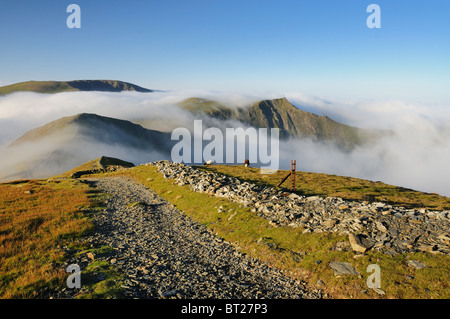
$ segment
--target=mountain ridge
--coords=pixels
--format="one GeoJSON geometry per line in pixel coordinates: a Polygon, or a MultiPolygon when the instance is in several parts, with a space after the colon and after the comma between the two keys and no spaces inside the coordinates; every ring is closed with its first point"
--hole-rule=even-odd
{"type": "Polygon", "coordinates": [[[86,91],[119,92],[126,91],[133,91],[145,93],[150,93],[155,91],[127,82],[114,80],[75,80],[71,81],[28,81],[11,84],[6,86],[0,87],[0,95],[4,95],[16,92],[25,92],[23,91],[41,93],[59,93],[63,92],[86,91]]]}
{"type": "Polygon", "coordinates": [[[365,142],[369,141],[377,135],[376,131],[363,129],[337,122],[326,116],[322,116],[302,110],[294,105],[285,97],[274,99],[258,101],[243,107],[232,107],[213,100],[201,98],[191,98],[181,101],[178,105],[184,109],[196,114],[204,114],[215,119],[226,120],[237,120],[254,127],[261,128],[265,127],[270,128],[280,128],[280,137],[284,139],[293,138],[309,138],[315,141],[331,141],[335,143],[343,149],[349,150],[365,142]]]}
{"type": "MultiPolygon", "coordinates": [[[[68,126],[76,124],[86,129],[99,130],[101,125],[100,124],[111,125],[110,129],[113,128],[118,129],[139,138],[149,137],[148,135],[155,134],[157,138],[163,140],[166,134],[159,131],[148,129],[141,126],[130,121],[113,118],[91,113],[80,113],[72,116],[63,117],[31,130],[27,132],[10,144],[9,147],[19,145],[25,142],[32,142],[60,132],[60,130],[64,129],[68,126]]],[[[84,130],[74,132],[76,134],[86,134],[84,130]]],[[[96,138],[103,139],[97,135],[96,138]]]]}
{"type": "Polygon", "coordinates": [[[0,167],[0,180],[9,180],[21,178],[42,178],[57,174],[62,173],[85,162],[90,159],[105,155],[111,157],[120,157],[130,162],[137,160],[148,161],[166,158],[170,153],[171,145],[170,134],[145,128],[140,125],[129,121],[112,118],[90,113],[82,113],[72,116],[64,117],[28,131],[6,147],[9,154],[8,161],[0,167]]]}
{"type": "MultiPolygon", "coordinates": [[[[9,157],[8,167],[1,167],[0,179],[11,176],[10,171],[19,172],[15,175],[28,178],[42,175],[44,171],[52,171],[52,165],[56,167],[55,171],[61,172],[85,162],[90,158],[96,158],[106,152],[108,156],[122,158],[131,162],[147,162],[151,160],[169,158],[175,141],[171,140],[171,132],[152,129],[152,125],[144,126],[130,121],[89,113],[80,113],[72,116],[63,117],[31,130],[19,137],[6,148],[16,155],[9,157]]],[[[284,98],[258,101],[246,106],[229,106],[216,101],[199,98],[191,98],[179,102],[178,106],[192,114],[196,118],[205,119],[205,127],[232,127],[280,128],[280,139],[298,139],[307,138],[317,142],[332,143],[346,152],[366,142],[370,132],[334,121],[325,116],[321,116],[301,110],[284,98]]],[[[189,127],[190,119],[179,124],[183,127],[189,127]]]]}

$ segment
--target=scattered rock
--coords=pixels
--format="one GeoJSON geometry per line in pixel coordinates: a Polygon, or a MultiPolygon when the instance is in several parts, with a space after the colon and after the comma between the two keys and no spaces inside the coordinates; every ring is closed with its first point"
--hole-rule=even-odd
{"type": "Polygon", "coordinates": [[[378,230],[382,232],[382,233],[386,233],[387,232],[387,228],[385,226],[383,222],[376,221],[375,223],[378,230]]]}
{"type": "Polygon", "coordinates": [[[291,199],[295,199],[293,200],[298,199],[302,198],[298,195],[294,193],[292,193],[289,195],[287,196],[291,199]]]}
{"type": "Polygon", "coordinates": [[[175,290],[167,290],[169,291],[160,292],[160,296],[163,298],[169,298],[176,295],[177,293],[177,291],[175,290]]]}
{"type": "Polygon", "coordinates": [[[359,273],[350,263],[346,262],[340,262],[332,261],[334,262],[330,262],[329,266],[333,269],[334,273],[335,276],[346,275],[359,275],[359,273]]]}
{"type": "Polygon", "coordinates": [[[365,252],[369,249],[374,245],[374,241],[370,239],[369,239],[363,235],[359,234],[360,235],[355,235],[351,233],[349,235],[349,241],[353,251],[363,253],[365,252]]]}
{"type": "MultiPolygon", "coordinates": [[[[285,275],[278,269],[270,268],[265,264],[240,252],[238,248],[216,236],[203,225],[197,223],[152,191],[133,180],[123,177],[89,178],[100,190],[109,194],[104,214],[94,214],[95,232],[90,239],[101,247],[105,245],[114,248],[108,257],[115,268],[124,275],[123,286],[125,290],[124,294],[126,298],[178,298],[189,299],[212,298],[216,299],[289,298],[318,298],[322,295],[316,290],[308,291],[303,284],[285,275]],[[149,204],[147,205],[128,205],[136,202],[149,204]],[[157,201],[159,205],[149,205],[157,201]]],[[[275,249],[282,249],[270,238],[260,238],[259,243],[275,249]]],[[[301,253],[290,252],[294,258],[301,258],[301,253]]],[[[236,212],[224,211],[231,214],[236,212]]]]}
{"type": "Polygon", "coordinates": [[[279,227],[279,223],[278,225],[277,221],[269,220],[268,223],[270,226],[275,227],[279,227]]]}
{"type": "Polygon", "coordinates": [[[385,295],[385,292],[379,288],[372,288],[375,292],[381,295],[385,295]]]}
{"type": "Polygon", "coordinates": [[[325,220],[322,225],[328,229],[329,228],[331,228],[336,225],[339,221],[339,220],[332,218],[325,220]]]}
{"type": "Polygon", "coordinates": [[[422,245],[417,246],[418,250],[426,252],[432,252],[436,251],[438,247],[437,245],[429,244],[422,244],[422,245]]]}
{"type": "MultiPolygon", "coordinates": [[[[131,298],[235,298],[242,299],[258,297],[287,298],[298,296],[305,298],[315,298],[321,295],[316,291],[309,291],[276,269],[272,269],[260,262],[240,253],[229,243],[218,238],[206,230],[204,226],[194,223],[175,207],[142,185],[121,177],[90,179],[100,190],[110,193],[105,211],[95,214],[96,233],[90,239],[94,243],[115,248],[107,260],[126,276],[122,286],[126,287],[125,296],[131,298]],[[128,205],[131,203],[147,203],[144,205],[128,205]]],[[[350,237],[348,241],[337,243],[332,249],[345,251],[352,249],[362,254],[369,249],[391,255],[420,251],[449,254],[450,211],[408,210],[402,207],[395,207],[382,203],[348,201],[335,197],[302,196],[295,194],[288,195],[274,188],[243,182],[236,178],[198,170],[186,165],[167,161],[161,161],[143,165],[153,165],[171,182],[186,185],[194,191],[221,197],[245,206],[277,227],[301,227],[304,234],[312,232],[333,232],[350,237]]],[[[329,265],[336,275],[360,275],[350,263],[333,261],[329,265]]],[[[79,263],[82,269],[91,261],[103,257],[83,255],[80,259],[73,262],[79,263]]],[[[283,249],[268,239],[261,239],[260,244],[276,249],[283,249]]],[[[419,261],[407,261],[408,266],[419,269],[427,266],[419,261]]],[[[218,211],[223,217],[234,214],[219,206],[218,211]]],[[[302,254],[291,251],[292,259],[301,261],[302,254]]],[[[71,296],[72,290],[62,291],[60,296],[71,296]]]]}
{"type": "Polygon", "coordinates": [[[337,242],[334,248],[334,250],[341,251],[349,251],[351,247],[349,243],[350,242],[337,242]]]}
{"type": "Polygon", "coordinates": [[[417,269],[421,269],[427,267],[427,265],[426,264],[416,260],[407,260],[406,262],[409,267],[417,269]]]}
{"type": "Polygon", "coordinates": [[[223,197],[247,207],[253,212],[269,220],[269,224],[274,227],[300,227],[304,229],[303,233],[337,232],[341,234],[365,234],[366,238],[354,238],[355,251],[362,252],[371,249],[390,255],[410,252],[427,251],[434,253],[450,254],[450,211],[431,211],[423,209],[414,210],[401,207],[394,207],[385,203],[364,201],[360,202],[348,201],[335,197],[303,196],[293,193],[288,195],[284,192],[272,187],[266,187],[242,181],[236,178],[199,170],[187,165],[165,161],[160,161],[143,165],[154,165],[166,178],[173,179],[175,183],[182,183],[189,186],[193,191],[211,194],[218,197],[223,197]]]}

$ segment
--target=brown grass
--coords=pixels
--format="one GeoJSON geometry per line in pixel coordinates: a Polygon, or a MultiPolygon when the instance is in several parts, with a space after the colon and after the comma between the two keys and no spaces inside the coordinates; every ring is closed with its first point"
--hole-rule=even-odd
{"type": "Polygon", "coordinates": [[[67,274],[59,267],[55,266],[62,261],[64,253],[61,247],[77,236],[82,234],[91,229],[92,225],[82,209],[89,208],[92,204],[87,191],[88,187],[76,181],[47,182],[47,181],[33,180],[0,184],[0,298],[29,298],[34,297],[39,289],[61,283],[67,274]]]}

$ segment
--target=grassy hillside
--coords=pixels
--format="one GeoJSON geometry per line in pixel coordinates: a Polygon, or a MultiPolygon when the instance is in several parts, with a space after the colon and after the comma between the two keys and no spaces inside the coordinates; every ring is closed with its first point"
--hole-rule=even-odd
{"type": "Polygon", "coordinates": [[[355,253],[350,250],[340,250],[348,241],[347,236],[334,233],[303,233],[303,228],[273,227],[268,224],[267,220],[252,213],[250,209],[224,199],[193,191],[187,186],[180,186],[175,182],[166,179],[152,166],[139,166],[128,170],[112,174],[128,175],[155,191],[193,219],[205,225],[219,236],[230,242],[235,248],[253,257],[257,258],[295,278],[307,281],[311,287],[320,288],[331,298],[441,298],[446,299],[450,298],[450,257],[442,254],[418,253],[399,254],[395,256],[386,255],[379,252],[369,251],[355,259],[355,253]],[[377,264],[381,267],[382,284],[381,288],[386,294],[382,296],[367,288],[366,281],[369,274],[366,270],[369,264],[377,264]],[[335,276],[328,264],[333,261],[350,262],[361,275],[357,276],[335,276]],[[407,259],[414,259],[425,263],[428,267],[423,269],[415,270],[405,264],[407,259]]]}
{"type": "Polygon", "coordinates": [[[221,119],[228,119],[236,117],[233,110],[226,106],[216,101],[211,100],[202,98],[192,97],[194,98],[189,98],[182,101],[177,105],[195,114],[203,113],[216,118],[221,119]]]}
{"type": "Polygon", "coordinates": [[[77,167],[55,177],[59,178],[70,177],[75,173],[85,171],[107,170],[108,168],[116,166],[125,167],[133,167],[135,164],[128,162],[120,160],[120,159],[102,156],[102,157],[93,160],[85,163],[77,167]]]}
{"type": "Polygon", "coordinates": [[[41,93],[55,93],[75,91],[106,91],[113,92],[128,91],[149,92],[153,91],[130,83],[112,80],[78,80],[74,81],[28,81],[0,87],[0,95],[5,94],[9,94],[15,92],[27,91],[41,93]]]}
{"type": "MultiPolygon", "coordinates": [[[[355,260],[353,251],[336,249],[349,241],[346,236],[333,233],[303,233],[303,228],[273,227],[263,218],[254,213],[248,208],[228,200],[193,191],[187,186],[180,186],[176,183],[163,177],[154,166],[139,166],[122,171],[98,174],[100,176],[125,175],[133,178],[156,192],[195,220],[205,225],[218,235],[231,243],[236,249],[261,260],[295,278],[307,281],[310,286],[322,289],[330,298],[450,298],[450,258],[446,255],[421,252],[391,256],[370,250],[355,260]],[[366,287],[367,266],[374,263],[380,266],[382,273],[382,289],[387,293],[383,297],[366,287]],[[335,276],[329,266],[330,261],[350,262],[361,275],[357,276],[335,276]],[[424,262],[428,267],[416,270],[405,265],[408,258],[424,262]]],[[[67,275],[59,266],[68,258],[62,247],[76,248],[80,253],[90,251],[83,244],[82,238],[92,227],[90,217],[101,204],[99,194],[76,179],[61,178],[46,180],[26,180],[0,184],[0,294],[0,298],[33,298],[45,287],[62,286],[67,275]]],[[[407,190],[408,196],[402,198],[404,190],[390,185],[330,175],[298,172],[298,185],[303,193],[311,195],[334,196],[340,194],[355,198],[364,196],[364,189],[380,190],[399,202],[412,200],[414,196],[424,201],[421,205],[433,207],[446,207],[448,199],[440,196],[407,190]]],[[[287,172],[281,172],[277,175],[261,175],[257,169],[245,169],[239,166],[211,166],[200,168],[235,176],[253,182],[268,185],[276,185],[287,172]]],[[[76,169],[92,169],[100,166],[101,158],[87,163],[76,169]]],[[[96,294],[94,285],[87,297],[102,298],[108,295],[108,291],[96,294]]],[[[113,164],[118,162],[107,160],[104,164],[113,164]]]]}
{"type": "Polygon", "coordinates": [[[9,94],[14,92],[27,91],[35,92],[40,93],[55,93],[72,91],[76,91],[76,89],[72,87],[65,82],[49,81],[28,81],[26,82],[22,82],[0,87],[0,94],[9,94]]]}
{"type": "Polygon", "coordinates": [[[36,180],[25,180],[15,182],[0,184],[0,280],[0,298],[31,298],[42,288],[62,285],[66,274],[53,266],[64,261],[64,252],[61,247],[70,243],[73,239],[90,230],[92,225],[82,210],[90,207],[94,204],[90,201],[86,186],[74,181],[66,181],[58,183],[52,183],[36,180]]]}
{"type": "Polygon", "coordinates": [[[106,154],[112,157],[124,156],[123,154],[127,152],[134,155],[124,159],[135,162],[138,157],[145,161],[155,160],[152,156],[168,157],[173,143],[170,138],[170,134],[148,129],[132,122],[93,114],[82,113],[77,115],[59,119],[29,131],[20,137],[8,146],[11,158],[16,159],[9,166],[0,168],[0,181],[8,181],[23,178],[45,178],[62,173],[91,159],[106,154]]]}
{"type": "MultiPolygon", "coordinates": [[[[396,206],[402,206],[406,208],[424,208],[436,210],[450,210],[450,198],[432,193],[426,193],[405,188],[386,184],[382,182],[374,182],[357,178],[317,173],[296,171],[296,187],[295,192],[300,195],[329,197],[340,197],[347,200],[364,201],[378,201],[387,203],[396,206]]],[[[246,168],[242,166],[224,165],[215,165],[213,166],[198,166],[197,168],[222,174],[232,176],[257,184],[262,185],[277,186],[281,181],[289,172],[281,170],[274,174],[268,174],[266,175],[260,174],[260,168],[246,168]]],[[[290,177],[280,186],[290,189],[290,177]]]]}
{"type": "Polygon", "coordinates": [[[142,126],[128,121],[102,116],[95,114],[81,113],[73,116],[64,117],[29,131],[13,142],[10,146],[15,146],[27,142],[35,142],[54,135],[58,136],[62,134],[64,129],[71,128],[72,135],[84,135],[94,141],[114,144],[123,143],[130,147],[147,148],[154,144],[165,148],[169,147],[165,144],[171,139],[167,134],[157,131],[143,128],[142,126]]]}
{"type": "MultiPolygon", "coordinates": [[[[83,256],[89,252],[99,255],[107,251],[108,247],[94,248],[83,241],[83,237],[93,230],[92,215],[96,210],[103,209],[103,197],[96,190],[90,189],[88,185],[72,179],[51,179],[47,180],[23,180],[0,184],[0,299],[11,298],[48,298],[48,293],[54,290],[59,291],[66,287],[66,280],[69,274],[65,272],[64,263],[74,256],[83,256]]],[[[97,298],[120,297],[119,274],[109,265],[101,265],[93,262],[83,269],[82,284],[83,289],[78,294],[78,298],[97,298]],[[99,282],[91,280],[100,273],[105,274],[105,280],[99,282]]]]}

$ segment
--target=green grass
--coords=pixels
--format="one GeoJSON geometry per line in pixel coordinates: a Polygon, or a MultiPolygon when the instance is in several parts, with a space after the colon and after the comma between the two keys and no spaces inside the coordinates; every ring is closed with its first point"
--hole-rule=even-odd
{"type": "MultiPolygon", "coordinates": [[[[100,299],[119,298],[123,298],[123,293],[124,289],[120,286],[123,284],[123,275],[119,273],[111,263],[105,260],[95,260],[88,265],[82,272],[81,281],[82,287],[87,291],[77,295],[76,299],[100,299]]],[[[97,259],[99,256],[111,254],[112,250],[109,246],[103,246],[103,247],[92,249],[80,250],[76,255],[84,255],[88,253],[93,253],[97,259]]]]}
{"type": "Polygon", "coordinates": [[[117,174],[125,174],[135,179],[156,192],[198,222],[208,227],[219,236],[232,243],[237,249],[284,271],[293,277],[307,281],[311,287],[315,287],[319,279],[324,283],[324,290],[331,298],[450,298],[450,260],[448,256],[425,253],[392,256],[370,251],[360,258],[354,260],[352,251],[340,251],[335,249],[337,244],[348,241],[347,237],[332,233],[302,233],[302,228],[279,227],[275,228],[269,225],[267,220],[257,216],[248,209],[225,199],[191,191],[188,186],[180,186],[165,178],[151,166],[140,166],[117,174]],[[381,267],[381,289],[387,293],[382,297],[366,286],[366,280],[370,274],[366,272],[367,266],[374,263],[381,267]],[[350,262],[359,272],[360,276],[349,276],[335,277],[333,271],[328,265],[331,261],[350,262]],[[405,264],[406,259],[416,259],[426,263],[429,267],[414,271],[405,264]],[[218,213],[220,205],[224,212],[218,213]]]}
{"type": "Polygon", "coordinates": [[[16,83],[8,86],[0,87],[0,95],[5,94],[9,94],[14,92],[23,91],[29,91],[41,93],[55,93],[73,91],[77,90],[65,82],[51,81],[28,81],[26,82],[16,83]]]}
{"type": "MultiPolygon", "coordinates": [[[[340,197],[347,200],[364,201],[364,200],[385,202],[394,206],[402,206],[406,208],[423,208],[435,210],[450,210],[450,198],[432,193],[427,193],[396,186],[389,185],[382,182],[375,182],[351,177],[296,171],[296,185],[295,192],[300,195],[329,197],[340,197]]],[[[274,174],[260,174],[260,169],[256,168],[246,168],[242,166],[220,165],[212,166],[198,166],[199,169],[236,177],[256,184],[275,187],[289,172],[281,170],[274,174]]],[[[290,190],[290,177],[280,186],[290,190]]]]}
{"type": "Polygon", "coordinates": [[[87,293],[78,295],[76,299],[99,299],[122,298],[124,289],[121,287],[122,277],[113,266],[106,261],[99,261],[91,263],[83,272],[82,279],[82,284],[88,286],[89,290],[87,293]],[[99,281],[98,276],[103,276],[105,278],[99,281]]]}

